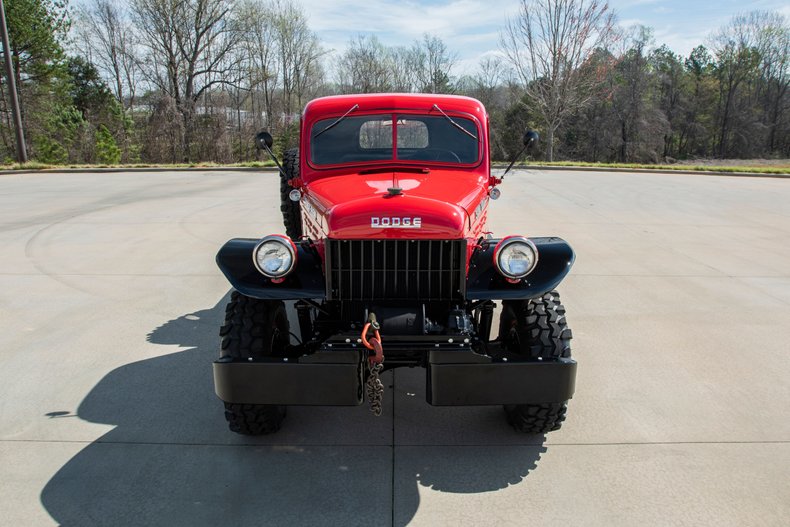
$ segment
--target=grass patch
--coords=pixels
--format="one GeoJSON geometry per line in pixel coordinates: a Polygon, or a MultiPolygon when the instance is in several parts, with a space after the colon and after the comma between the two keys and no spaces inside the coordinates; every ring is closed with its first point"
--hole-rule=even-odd
{"type": "Polygon", "coordinates": [[[71,169],[81,170],[90,169],[126,169],[147,168],[167,170],[170,169],[183,169],[188,168],[201,169],[224,168],[261,168],[276,167],[272,161],[253,161],[240,163],[226,164],[220,164],[209,162],[183,163],[167,164],[148,164],[144,163],[128,164],[67,164],[59,165],[42,163],[35,161],[30,161],[26,163],[17,163],[0,165],[0,170],[48,170],[71,169]]]}
{"type": "Polygon", "coordinates": [[[517,165],[515,167],[536,167],[545,166],[568,167],[583,167],[609,169],[613,168],[620,169],[655,170],[668,171],[695,171],[718,172],[732,173],[733,172],[764,174],[790,174],[790,168],[786,167],[756,166],[730,166],[708,165],[684,165],[680,164],[666,165],[662,165],[631,163],[606,163],[574,162],[570,161],[548,162],[531,161],[523,164],[517,165]]]}
{"type": "MultiPolygon", "coordinates": [[[[640,164],[636,163],[599,163],[566,161],[550,162],[531,161],[521,164],[515,165],[516,168],[542,167],[546,166],[555,167],[574,167],[608,169],[627,169],[673,171],[697,171],[730,173],[735,172],[761,174],[790,174],[790,167],[758,166],[685,165],[681,164],[665,165],[640,164]]],[[[71,169],[77,170],[94,169],[125,169],[146,168],[167,170],[177,169],[248,168],[270,168],[276,166],[271,160],[265,161],[254,161],[221,165],[209,162],[203,163],[149,164],[119,164],[115,165],[99,164],[75,164],[57,165],[41,163],[36,161],[0,165],[0,170],[48,170],[71,169]]],[[[497,168],[507,167],[507,162],[495,162],[497,168]]]]}

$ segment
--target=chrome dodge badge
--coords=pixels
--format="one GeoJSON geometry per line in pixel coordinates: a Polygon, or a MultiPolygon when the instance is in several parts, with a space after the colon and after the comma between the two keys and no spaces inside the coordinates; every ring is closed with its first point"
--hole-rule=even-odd
{"type": "Polygon", "coordinates": [[[421,217],[371,217],[371,228],[396,228],[417,229],[421,228],[421,217]]]}

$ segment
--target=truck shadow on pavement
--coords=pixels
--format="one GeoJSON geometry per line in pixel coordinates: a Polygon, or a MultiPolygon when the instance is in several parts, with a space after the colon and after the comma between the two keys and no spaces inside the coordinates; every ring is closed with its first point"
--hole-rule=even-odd
{"type": "MultiPolygon", "coordinates": [[[[432,417],[397,425],[415,427],[405,436],[426,437],[426,441],[398,440],[391,403],[382,417],[374,420],[365,407],[345,408],[292,407],[280,433],[262,438],[241,437],[226,430],[221,404],[213,393],[211,362],[217,356],[218,332],[228,294],[212,308],[181,316],[160,326],[146,336],[149,343],[188,348],[125,365],[108,373],[83,400],[76,413],[81,419],[115,427],[80,451],[53,476],[41,493],[42,504],[58,524],[69,525],[407,525],[420,507],[420,488],[453,493],[482,493],[518,484],[533,470],[544,451],[543,437],[516,436],[504,425],[487,435],[459,443],[456,427],[467,427],[477,419],[503,421],[497,410],[476,408],[452,409],[445,426],[436,427],[432,417]]],[[[431,415],[441,416],[442,409],[430,409],[431,415]]],[[[391,373],[383,380],[392,385],[391,373]]]]}

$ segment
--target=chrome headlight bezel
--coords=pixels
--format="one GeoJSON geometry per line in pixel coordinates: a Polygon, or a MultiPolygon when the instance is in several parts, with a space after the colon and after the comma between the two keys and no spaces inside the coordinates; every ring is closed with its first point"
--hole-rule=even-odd
{"type": "Polygon", "coordinates": [[[282,235],[268,235],[263,238],[257,243],[252,252],[252,258],[255,268],[263,275],[271,279],[281,279],[288,275],[295,268],[297,260],[297,250],[295,244],[289,237],[282,235]],[[272,273],[265,270],[259,261],[258,256],[259,252],[266,245],[271,243],[276,243],[282,246],[288,253],[290,257],[290,264],[286,270],[275,273],[272,273]]]}
{"type": "Polygon", "coordinates": [[[512,280],[519,280],[529,275],[537,266],[539,256],[536,245],[530,240],[523,236],[508,236],[500,241],[495,248],[493,256],[495,266],[500,274],[506,278],[512,280]],[[524,273],[514,274],[505,270],[500,262],[500,259],[505,249],[514,247],[514,245],[520,245],[526,247],[532,254],[532,261],[530,266],[524,273]]]}

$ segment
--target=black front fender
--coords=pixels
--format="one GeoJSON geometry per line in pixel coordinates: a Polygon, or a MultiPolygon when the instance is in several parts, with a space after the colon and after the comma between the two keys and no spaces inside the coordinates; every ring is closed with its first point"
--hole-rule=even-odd
{"type": "Polygon", "coordinates": [[[216,261],[220,269],[234,288],[246,296],[262,299],[279,299],[324,298],[326,293],[322,262],[315,248],[307,241],[295,241],[297,249],[297,261],[295,269],[280,283],[276,283],[261,274],[254,266],[252,253],[254,248],[260,240],[236,238],[228,241],[217,254],[216,261]]]}
{"type": "Polygon", "coordinates": [[[494,261],[494,250],[500,239],[484,240],[475,251],[470,261],[466,295],[469,300],[490,299],[514,300],[536,298],[556,288],[568,273],[575,260],[574,251],[566,241],[556,237],[529,238],[536,245],[538,252],[538,262],[536,268],[525,278],[514,284],[509,283],[497,270],[494,261]]]}

